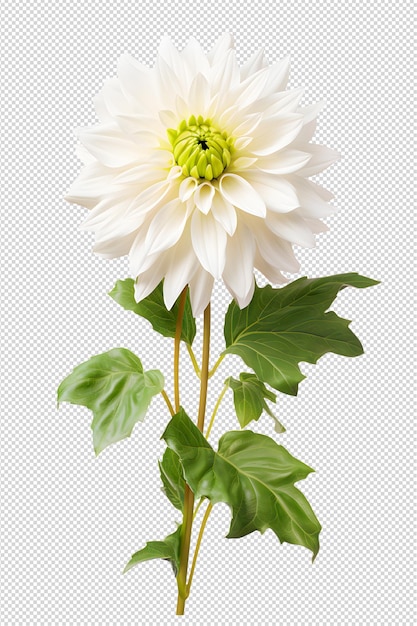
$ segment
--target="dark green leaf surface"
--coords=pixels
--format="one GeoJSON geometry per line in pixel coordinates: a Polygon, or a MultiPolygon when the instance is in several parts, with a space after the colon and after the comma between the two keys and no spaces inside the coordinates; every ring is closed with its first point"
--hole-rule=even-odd
{"type": "Polygon", "coordinates": [[[185,483],[180,462],[178,455],[169,448],[167,448],[163,456],[162,461],[159,462],[160,473],[163,485],[163,491],[171,502],[178,510],[182,511],[183,507],[185,483]]]}
{"type": "Polygon", "coordinates": [[[98,454],[109,445],[129,436],[136,422],[143,420],[153,396],[161,392],[164,386],[164,377],[158,369],[144,372],[140,359],[126,348],[117,348],[105,353],[94,356],[74,369],[70,375],[63,380],[58,389],[58,402],[68,402],[86,407],[93,411],[93,420],[91,425],[95,452],[98,454]]]}
{"type": "Polygon", "coordinates": [[[234,396],[234,403],[235,409],[241,428],[245,427],[253,420],[258,420],[261,415],[264,411],[274,419],[275,423],[275,431],[280,433],[285,432],[285,428],[274,415],[267,404],[265,398],[276,403],[276,395],[265,387],[265,385],[259,380],[255,374],[245,373],[241,373],[238,380],[230,377],[224,382],[232,389],[234,396]]]}
{"type": "Polygon", "coordinates": [[[226,349],[223,354],[232,353],[239,355],[248,366],[252,368],[260,380],[287,394],[296,395],[299,382],[305,378],[297,364],[302,361],[314,363],[325,353],[330,352],[351,357],[361,355],[363,351],[361,343],[348,327],[350,321],[339,317],[332,311],[326,312],[340,290],[347,286],[363,288],[379,283],[374,280],[352,273],[315,279],[301,278],[281,288],[275,289],[268,285],[262,288],[256,286],[253,298],[249,305],[241,311],[234,301],[229,306],[225,320],[225,331],[226,349]]]}
{"type": "Polygon", "coordinates": [[[305,546],[313,552],[313,560],[319,549],[318,537],[321,527],[306,498],[293,484],[314,470],[295,458],[268,437],[248,431],[230,431],[221,437],[217,453],[182,409],[170,421],[163,435],[168,446],[178,454],[182,464],[185,478],[197,498],[205,496],[213,503],[226,502],[232,509],[231,525],[227,537],[241,537],[258,529],[262,534],[267,528],[271,528],[281,541],[305,546]]]}
{"type": "Polygon", "coordinates": [[[176,531],[168,536],[163,541],[155,541],[147,542],[145,547],[132,555],[124,570],[124,573],[128,571],[136,565],[145,561],[156,559],[161,559],[168,560],[171,564],[176,577],[179,568],[180,556],[180,543],[181,525],[179,525],[176,531]]]}
{"type": "MultiPolygon", "coordinates": [[[[134,299],[134,280],[130,278],[123,280],[118,280],[109,295],[126,310],[130,310],[151,322],[154,329],[164,336],[175,338],[176,322],[178,314],[179,300],[174,304],[171,310],[167,310],[163,297],[163,282],[148,296],[138,303],[134,299]]],[[[189,296],[188,294],[184,312],[181,340],[191,346],[193,342],[196,332],[196,327],[195,320],[192,314],[189,296]]]]}

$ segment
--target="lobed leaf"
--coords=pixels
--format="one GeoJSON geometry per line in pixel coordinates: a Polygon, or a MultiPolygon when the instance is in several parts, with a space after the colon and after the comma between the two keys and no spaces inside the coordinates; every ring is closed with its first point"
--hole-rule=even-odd
{"type": "Polygon", "coordinates": [[[300,361],[315,363],[324,353],[331,352],[351,357],[363,354],[363,348],[359,340],[348,327],[350,321],[339,317],[332,311],[326,312],[340,290],[348,286],[363,288],[377,284],[379,282],[354,273],[314,279],[301,278],[283,287],[275,289],[268,285],[263,288],[256,286],[253,298],[249,305],[241,310],[234,300],[230,305],[226,314],[224,331],[226,343],[226,349],[223,354],[231,353],[239,355],[247,365],[253,369],[259,379],[274,388],[288,394],[297,395],[298,385],[305,377],[297,366],[300,361]]]}
{"type": "Polygon", "coordinates": [[[66,402],[84,406],[93,411],[92,431],[95,453],[98,454],[109,445],[130,436],[135,423],[143,420],[152,398],[161,392],[164,386],[164,377],[158,369],[144,372],[140,359],[126,348],[117,348],[92,357],[87,361],[77,366],[60,384],[58,390],[58,402],[66,402]]]}
{"type": "Polygon", "coordinates": [[[171,420],[162,436],[166,443],[180,457],[185,479],[197,498],[206,497],[213,503],[224,502],[231,506],[232,516],[228,537],[241,537],[258,529],[262,534],[267,528],[271,528],[281,541],[305,546],[312,551],[314,559],[319,549],[318,537],[321,527],[305,496],[294,486],[295,482],[304,478],[314,470],[295,458],[286,450],[268,437],[248,431],[231,431],[223,435],[219,442],[218,452],[216,453],[182,408],[171,420]]]}
{"type": "Polygon", "coordinates": [[[285,432],[285,428],[274,415],[267,404],[265,398],[276,403],[276,395],[268,389],[258,378],[255,374],[245,373],[241,373],[238,380],[230,377],[224,382],[232,389],[234,396],[234,403],[235,409],[241,428],[245,427],[253,420],[258,420],[264,411],[274,419],[275,423],[275,431],[279,433],[285,432]]]}
{"type": "MultiPolygon", "coordinates": [[[[108,293],[112,298],[126,310],[130,310],[148,320],[152,325],[155,330],[164,336],[174,338],[176,330],[176,323],[178,315],[179,298],[170,310],[166,308],[163,296],[163,281],[158,285],[154,291],[140,302],[136,302],[134,295],[134,280],[130,278],[123,280],[118,280],[113,289],[108,293]]],[[[192,345],[196,332],[196,326],[191,307],[189,295],[188,293],[185,305],[181,338],[187,344],[192,345]]]]}
{"type": "Polygon", "coordinates": [[[130,560],[126,565],[123,573],[125,573],[131,569],[136,565],[145,561],[159,558],[170,562],[174,572],[175,577],[176,576],[179,568],[180,560],[180,550],[181,526],[180,524],[175,532],[167,536],[164,540],[147,542],[145,547],[133,554],[130,560]]]}
{"type": "Polygon", "coordinates": [[[163,491],[174,506],[181,511],[183,510],[184,496],[185,482],[183,476],[182,469],[178,455],[169,448],[167,448],[162,459],[159,463],[160,474],[163,485],[163,491]]]}

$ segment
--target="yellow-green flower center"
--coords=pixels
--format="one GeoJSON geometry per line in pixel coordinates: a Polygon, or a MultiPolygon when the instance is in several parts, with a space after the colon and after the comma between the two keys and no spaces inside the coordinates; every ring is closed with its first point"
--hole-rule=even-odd
{"type": "Polygon", "coordinates": [[[176,163],[181,166],[184,176],[191,176],[195,178],[204,178],[208,180],[219,177],[231,161],[234,140],[225,133],[220,132],[212,123],[210,119],[205,119],[200,115],[197,119],[193,114],[188,121],[183,120],[177,129],[168,129],[167,131],[176,163]]]}

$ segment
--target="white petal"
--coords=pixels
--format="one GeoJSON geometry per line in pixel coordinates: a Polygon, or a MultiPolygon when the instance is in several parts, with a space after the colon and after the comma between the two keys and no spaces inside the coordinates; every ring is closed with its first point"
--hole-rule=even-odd
{"type": "Polygon", "coordinates": [[[109,78],[104,81],[103,86],[101,90],[94,99],[97,115],[100,111],[104,113],[107,111],[110,118],[116,115],[130,115],[134,113],[134,108],[132,105],[132,101],[127,98],[121,87],[120,79],[116,78],[109,78]]]}
{"type": "Polygon", "coordinates": [[[102,199],[89,214],[87,218],[79,227],[82,230],[101,230],[107,227],[114,230],[114,224],[122,220],[127,211],[131,201],[130,198],[125,199],[112,196],[107,196],[102,199]]]}
{"type": "Polygon", "coordinates": [[[228,91],[235,86],[239,84],[240,75],[239,74],[239,68],[234,49],[230,49],[222,60],[213,67],[211,82],[211,92],[214,94],[219,93],[218,109],[221,114],[224,110],[234,102],[229,103],[228,91]]]}
{"type": "Polygon", "coordinates": [[[169,263],[164,282],[163,292],[165,305],[169,309],[171,309],[183,289],[191,280],[200,265],[192,249],[190,228],[188,224],[183,235],[178,243],[170,252],[169,263]]]}
{"type": "Polygon", "coordinates": [[[154,164],[140,164],[132,167],[128,167],[122,171],[113,179],[115,184],[142,183],[148,182],[146,183],[161,181],[166,172],[161,172],[161,169],[156,168],[154,164]]]}
{"type": "Polygon", "coordinates": [[[315,239],[314,235],[304,220],[296,210],[285,214],[281,214],[270,212],[268,212],[266,217],[265,222],[269,229],[276,235],[292,243],[309,248],[315,247],[315,239]]]}
{"type": "Polygon", "coordinates": [[[131,233],[121,238],[119,235],[111,239],[108,239],[104,241],[99,241],[94,245],[93,250],[96,253],[101,257],[110,259],[128,255],[130,248],[135,236],[135,233],[131,233]]]}
{"type": "Polygon", "coordinates": [[[213,276],[202,268],[201,268],[196,271],[189,284],[191,305],[194,317],[196,317],[202,314],[210,301],[214,282],[213,276]]]}
{"type": "Polygon", "coordinates": [[[308,163],[311,158],[311,154],[298,150],[287,149],[271,156],[260,158],[257,163],[257,168],[264,172],[276,174],[286,174],[298,171],[308,163]]]}
{"type": "Polygon", "coordinates": [[[197,180],[193,177],[186,177],[181,183],[179,187],[179,197],[183,202],[189,199],[193,194],[198,184],[197,180]]]}
{"type": "Polygon", "coordinates": [[[282,91],[286,88],[289,76],[290,64],[290,58],[289,56],[269,66],[269,79],[265,87],[264,91],[262,95],[274,94],[274,93],[282,91]]]}
{"type": "Polygon", "coordinates": [[[118,59],[117,71],[123,91],[126,95],[134,101],[136,110],[154,112],[155,110],[155,86],[154,75],[149,68],[135,60],[131,55],[125,53],[118,59]]]}
{"type": "Polygon", "coordinates": [[[236,207],[248,213],[262,217],[264,217],[266,213],[266,207],[262,198],[244,178],[235,174],[224,174],[220,179],[219,184],[219,188],[224,197],[236,207]]]}
{"type": "Polygon", "coordinates": [[[209,84],[206,77],[203,74],[199,73],[193,79],[189,92],[187,101],[189,104],[190,109],[198,111],[199,114],[205,117],[207,113],[207,109],[211,99],[209,84]]]}
{"type": "Polygon", "coordinates": [[[299,114],[290,114],[283,116],[275,116],[262,121],[254,135],[254,139],[250,146],[250,150],[253,154],[264,156],[280,150],[285,147],[294,140],[301,129],[303,125],[303,116],[299,114]]]}
{"type": "Polygon", "coordinates": [[[228,172],[233,172],[237,174],[243,170],[248,169],[258,161],[258,158],[243,157],[239,157],[234,160],[228,168],[228,172]]]}
{"type": "Polygon", "coordinates": [[[251,184],[262,197],[268,209],[280,213],[286,213],[300,206],[300,201],[298,197],[294,186],[287,180],[283,177],[274,176],[263,172],[254,172],[252,170],[245,175],[251,184]]]}
{"type": "Polygon", "coordinates": [[[121,132],[122,131],[113,125],[101,125],[92,128],[79,131],[79,138],[87,149],[103,164],[110,167],[119,167],[124,166],[137,160],[140,156],[140,151],[136,143],[121,132]]]}
{"type": "Polygon", "coordinates": [[[157,204],[163,200],[170,190],[171,185],[169,181],[164,180],[151,185],[139,194],[132,202],[129,212],[133,214],[143,214],[153,209],[157,204]]]}
{"type": "Polygon", "coordinates": [[[249,135],[253,133],[261,121],[262,119],[262,114],[257,113],[251,114],[246,116],[245,119],[236,126],[232,128],[231,134],[234,136],[249,135]]]}
{"type": "Polygon", "coordinates": [[[236,229],[237,223],[237,215],[234,206],[224,198],[220,192],[217,189],[212,201],[211,210],[214,217],[229,235],[233,235],[236,229]]]}
{"type": "Polygon", "coordinates": [[[223,60],[229,49],[233,49],[235,44],[233,36],[229,33],[225,33],[219,37],[208,54],[207,53],[207,57],[211,65],[215,65],[223,60]]]}
{"type": "Polygon", "coordinates": [[[215,190],[212,184],[207,183],[203,183],[199,185],[194,194],[194,200],[197,207],[202,213],[206,214],[210,211],[213,197],[215,193],[215,190]]]}
{"type": "Polygon", "coordinates": [[[265,261],[280,271],[297,272],[300,266],[294,255],[291,244],[275,235],[265,226],[258,226],[255,233],[258,249],[265,261]]]}
{"type": "Polygon", "coordinates": [[[164,35],[161,39],[158,49],[158,57],[160,57],[173,69],[177,70],[182,64],[181,58],[179,52],[172,42],[169,36],[164,35]]]}
{"type": "Polygon", "coordinates": [[[205,215],[198,211],[195,211],[191,219],[191,235],[193,248],[202,266],[216,278],[220,277],[224,267],[225,261],[225,254],[227,239],[227,235],[223,228],[214,218],[211,214],[205,215]]]}
{"type": "Polygon", "coordinates": [[[299,102],[304,94],[304,89],[295,89],[288,91],[280,92],[272,96],[272,102],[263,110],[265,118],[278,114],[283,115],[296,112],[304,114],[304,109],[299,109],[297,106],[299,102]]]}
{"type": "Polygon", "coordinates": [[[169,259],[168,255],[157,255],[154,263],[151,268],[137,276],[134,287],[134,297],[137,303],[138,302],[147,297],[157,286],[161,281],[165,274],[168,266],[169,259]]]}
{"type": "Polygon", "coordinates": [[[264,49],[260,49],[253,54],[240,69],[241,81],[245,80],[248,76],[253,74],[257,72],[261,69],[267,66],[267,62],[264,53],[264,49]]]}
{"type": "Polygon", "coordinates": [[[187,73],[188,85],[198,73],[203,73],[206,77],[210,76],[210,65],[206,56],[205,55],[203,50],[197,40],[193,37],[191,37],[186,47],[182,50],[180,54],[187,73]]]}
{"type": "Polygon", "coordinates": [[[182,234],[189,215],[186,204],[181,202],[177,199],[175,199],[165,205],[158,211],[150,224],[145,241],[145,246],[148,254],[160,252],[169,248],[176,244],[182,234]]]}
{"type": "Polygon", "coordinates": [[[110,190],[112,177],[109,176],[105,168],[95,161],[95,162],[84,166],[81,171],[68,190],[64,198],[68,202],[78,204],[90,208],[94,207],[102,195],[110,190]]]}
{"type": "Polygon", "coordinates": [[[271,282],[275,284],[281,284],[289,281],[282,275],[280,271],[273,266],[266,262],[257,249],[255,256],[254,266],[271,282]]]}
{"type": "Polygon", "coordinates": [[[226,286],[242,308],[248,304],[254,287],[254,278],[253,274],[255,247],[255,242],[250,230],[245,224],[239,222],[235,233],[232,237],[228,238],[225,267],[222,276],[226,286]]]}
{"type": "Polygon", "coordinates": [[[251,75],[232,90],[234,100],[239,106],[246,107],[257,99],[262,92],[269,78],[269,68],[263,68],[256,73],[251,75]]]}
{"type": "Polygon", "coordinates": [[[308,144],[304,147],[313,155],[307,165],[300,169],[297,173],[303,176],[309,177],[322,171],[338,160],[339,160],[341,155],[335,150],[324,145],[318,144],[308,144]]]}
{"type": "Polygon", "coordinates": [[[300,200],[300,212],[304,217],[315,218],[320,218],[328,216],[336,212],[337,208],[333,205],[328,204],[328,200],[333,199],[333,194],[320,194],[320,189],[325,192],[328,192],[311,181],[294,175],[294,183],[296,187],[298,196],[300,200]]]}

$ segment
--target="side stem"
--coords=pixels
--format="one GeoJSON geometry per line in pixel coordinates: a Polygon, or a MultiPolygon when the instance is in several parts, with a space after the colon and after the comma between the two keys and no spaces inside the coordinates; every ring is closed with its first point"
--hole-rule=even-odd
{"type": "MultiPolygon", "coordinates": [[[[184,500],[183,519],[181,537],[180,562],[177,578],[178,591],[177,608],[176,615],[183,615],[185,608],[185,602],[188,596],[188,592],[186,584],[190,546],[191,534],[193,520],[194,494],[186,483],[185,487],[184,500]]],[[[200,385],[200,395],[197,426],[203,432],[206,407],[209,365],[210,337],[210,302],[204,312],[203,346],[200,385]]]]}

